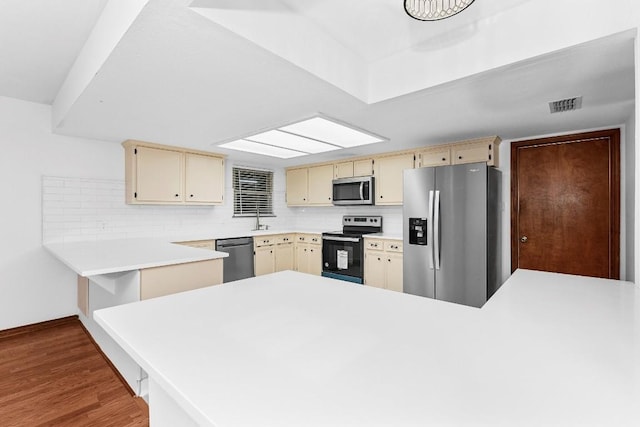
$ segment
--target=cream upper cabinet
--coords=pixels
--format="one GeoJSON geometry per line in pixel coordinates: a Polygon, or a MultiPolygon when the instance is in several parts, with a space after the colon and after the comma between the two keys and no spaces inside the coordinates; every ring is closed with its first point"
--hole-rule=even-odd
{"type": "Polygon", "coordinates": [[[490,166],[498,166],[498,148],[500,141],[496,136],[495,138],[484,138],[452,145],[451,150],[452,164],[459,164],[479,162],[485,162],[490,166]]]}
{"type": "Polygon", "coordinates": [[[300,169],[295,169],[287,170],[286,175],[286,195],[287,205],[292,206],[307,205],[307,198],[308,168],[302,168],[300,169]]]}
{"type": "Polygon", "coordinates": [[[224,192],[224,160],[219,157],[214,157],[191,153],[185,153],[185,200],[190,203],[222,203],[224,192]]]}
{"type": "Polygon", "coordinates": [[[347,161],[345,162],[338,163],[334,165],[334,178],[338,179],[339,178],[346,178],[354,176],[354,161],[347,161]]]}
{"type": "Polygon", "coordinates": [[[353,163],[353,177],[364,176],[374,175],[373,164],[373,159],[363,159],[359,160],[355,160],[353,163]]]}
{"type": "Polygon", "coordinates": [[[418,162],[417,167],[427,167],[447,165],[451,165],[451,150],[449,146],[441,147],[436,146],[432,148],[422,150],[418,152],[417,161],[418,162]]]}
{"type": "Polygon", "coordinates": [[[122,143],[125,149],[125,168],[126,194],[125,199],[127,204],[191,204],[210,205],[221,204],[223,200],[224,184],[224,157],[215,153],[199,152],[192,151],[177,147],[166,146],[139,141],[129,140],[122,143]]]}
{"type": "Polygon", "coordinates": [[[150,202],[181,203],[183,200],[182,188],[183,184],[182,178],[183,174],[183,153],[176,151],[146,147],[138,147],[134,150],[135,176],[137,184],[134,193],[134,199],[140,202],[150,202]]]}
{"type": "Polygon", "coordinates": [[[402,204],[403,198],[403,173],[405,169],[414,169],[414,153],[405,153],[401,154],[381,157],[375,159],[375,191],[376,205],[398,205],[402,204]]]}
{"type": "Polygon", "coordinates": [[[314,205],[332,205],[332,191],[333,169],[333,164],[323,165],[308,168],[308,203],[314,205]]]}

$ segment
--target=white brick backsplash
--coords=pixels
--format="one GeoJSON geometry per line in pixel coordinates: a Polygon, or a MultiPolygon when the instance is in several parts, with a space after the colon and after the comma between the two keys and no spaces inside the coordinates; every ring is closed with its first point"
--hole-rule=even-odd
{"type": "MultiPolygon", "coordinates": [[[[245,233],[254,227],[255,218],[233,218],[232,198],[233,190],[229,185],[226,189],[227,198],[224,205],[211,207],[193,206],[129,205],[124,203],[125,183],[121,180],[109,180],[82,178],[42,176],[42,221],[43,243],[58,241],[100,240],[119,238],[158,237],[172,237],[183,234],[188,235],[225,233],[245,233]]],[[[348,214],[383,215],[384,232],[400,234],[402,230],[402,207],[334,207],[290,208],[286,206],[284,189],[275,188],[273,196],[275,217],[264,217],[260,221],[276,231],[280,229],[294,229],[324,231],[340,230],[342,216],[348,214]]],[[[274,171],[275,186],[284,186],[284,171],[274,171]]]]}

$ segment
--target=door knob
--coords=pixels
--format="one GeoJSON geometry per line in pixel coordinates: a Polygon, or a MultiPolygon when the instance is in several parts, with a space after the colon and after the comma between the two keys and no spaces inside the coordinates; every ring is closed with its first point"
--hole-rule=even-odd
{"type": "Polygon", "coordinates": [[[527,236],[522,236],[520,239],[520,240],[522,243],[526,243],[528,240],[527,236]]]}

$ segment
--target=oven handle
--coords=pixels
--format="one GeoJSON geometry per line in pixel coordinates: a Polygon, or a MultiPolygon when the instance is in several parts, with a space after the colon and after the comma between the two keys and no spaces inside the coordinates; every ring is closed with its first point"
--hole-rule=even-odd
{"type": "Polygon", "coordinates": [[[327,236],[322,236],[323,241],[324,240],[336,241],[351,242],[356,242],[356,243],[360,241],[360,238],[350,237],[327,236]]]}

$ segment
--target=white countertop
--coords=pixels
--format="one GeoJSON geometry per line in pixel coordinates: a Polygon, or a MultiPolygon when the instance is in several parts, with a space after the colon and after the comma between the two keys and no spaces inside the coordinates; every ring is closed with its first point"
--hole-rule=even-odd
{"type": "Polygon", "coordinates": [[[80,275],[87,277],[104,274],[168,265],[222,258],[227,257],[228,253],[195,248],[171,243],[165,239],[158,239],[147,238],[143,239],[122,239],[44,244],[44,247],[63,263],[80,275]]]}
{"type": "Polygon", "coordinates": [[[264,236],[269,235],[295,233],[322,234],[318,231],[284,230],[253,230],[245,233],[234,232],[230,233],[218,232],[173,236],[169,238],[152,238],[122,239],[48,243],[43,246],[58,259],[78,274],[86,277],[104,274],[128,271],[145,268],[228,257],[227,253],[175,244],[175,242],[206,240],[214,240],[226,238],[264,236]]]}
{"type": "Polygon", "coordinates": [[[516,272],[481,310],[474,308],[288,271],[97,311],[94,318],[199,424],[219,427],[256,425],[272,426],[640,426],[640,289],[631,283],[521,270],[516,272]]]}
{"type": "Polygon", "coordinates": [[[372,234],[368,234],[364,235],[364,238],[389,239],[387,240],[398,240],[402,241],[404,237],[400,234],[386,233],[374,233],[372,234]]]}

